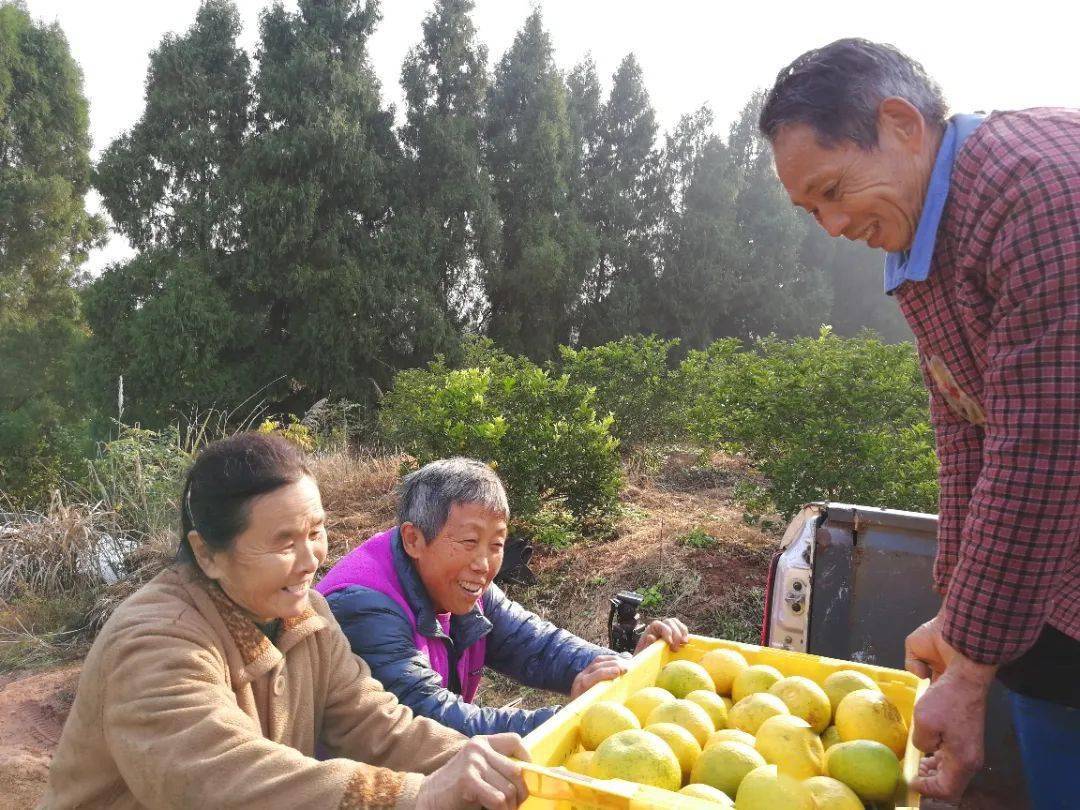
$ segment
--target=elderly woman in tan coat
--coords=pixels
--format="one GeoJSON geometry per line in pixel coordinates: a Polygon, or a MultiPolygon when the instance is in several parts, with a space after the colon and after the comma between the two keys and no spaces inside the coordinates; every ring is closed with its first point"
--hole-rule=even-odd
{"type": "Polygon", "coordinates": [[[354,655],[322,597],[309,587],[328,550],[319,490],[301,452],[282,438],[247,432],[206,447],[189,472],[182,503],[182,538],[178,561],[125,601],[105,625],[85,662],[76,698],[51,768],[44,808],[403,808],[516,807],[527,795],[519,768],[509,757],[528,758],[516,734],[467,739],[430,720],[415,717],[371,677],[367,665],[354,655]],[[316,745],[332,758],[315,759],[316,745]]]}

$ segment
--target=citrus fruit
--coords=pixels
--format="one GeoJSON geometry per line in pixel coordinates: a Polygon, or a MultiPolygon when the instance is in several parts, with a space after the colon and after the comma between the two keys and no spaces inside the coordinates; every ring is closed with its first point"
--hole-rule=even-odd
{"type": "Polygon", "coordinates": [[[816,776],[805,780],[804,785],[809,789],[815,804],[815,810],[864,810],[864,805],[857,795],[847,786],[840,781],[827,776],[816,776]]]}
{"type": "Polygon", "coordinates": [[[752,748],[755,746],[755,739],[753,735],[741,730],[732,728],[725,728],[715,732],[708,738],[704,747],[707,748],[717,743],[726,741],[743,743],[752,748]]]}
{"type": "Polygon", "coordinates": [[[821,735],[821,740],[826,750],[828,750],[831,746],[843,741],[842,740],[835,726],[831,724],[821,735]]]}
{"type": "Polygon", "coordinates": [[[783,677],[779,670],[769,665],[753,665],[737,674],[733,681],[731,693],[731,698],[736,704],[748,695],[759,692],[766,692],[783,677]]]}
{"type": "Polygon", "coordinates": [[[863,673],[852,670],[841,670],[831,674],[824,679],[822,686],[830,701],[834,718],[836,709],[842,699],[851,692],[860,689],[871,689],[880,690],[876,683],[868,676],[863,673]]]}
{"type": "Polygon", "coordinates": [[[591,763],[595,753],[591,751],[581,751],[570,755],[564,764],[565,768],[572,772],[584,775],[588,775],[591,770],[591,763]]]}
{"type": "Polygon", "coordinates": [[[679,792],[679,794],[715,803],[726,808],[734,808],[734,803],[727,794],[708,785],[696,783],[691,783],[682,788],[679,792]]]}
{"type": "Polygon", "coordinates": [[[710,717],[716,729],[722,729],[727,727],[727,717],[728,709],[721,697],[709,690],[695,690],[687,695],[686,699],[697,704],[703,708],[710,717]]]}
{"type": "Polygon", "coordinates": [[[668,745],[654,734],[638,729],[631,729],[612,734],[597,747],[591,765],[590,776],[600,779],[621,779],[677,792],[681,785],[681,769],[677,758],[668,745]]]}
{"type": "Polygon", "coordinates": [[[825,765],[827,775],[842,782],[850,788],[865,802],[886,801],[892,798],[901,775],[901,765],[895,754],[886,746],[878,742],[869,740],[856,740],[836,744],[826,752],[825,765]]]}
{"type": "Polygon", "coordinates": [[[724,694],[730,694],[735,676],[750,666],[742,654],[734,650],[722,649],[715,649],[706,652],[700,660],[700,664],[708,673],[712,679],[717,693],[724,694]]]}
{"type": "Polygon", "coordinates": [[[668,744],[678,760],[680,765],[683,781],[687,780],[694,765],[702,750],[695,737],[687,729],[673,723],[664,722],[645,726],[644,730],[656,735],[668,744]]]}
{"type": "Polygon", "coordinates": [[[785,715],[790,713],[787,707],[780,698],[766,692],[756,692],[737,702],[731,709],[728,719],[730,727],[738,729],[750,734],[756,734],[758,729],[763,722],[770,717],[778,715],[785,715]]]}
{"type": "Polygon", "coordinates": [[[668,663],[661,671],[656,682],[656,686],[665,689],[677,698],[684,698],[692,691],[703,689],[715,692],[715,686],[707,671],[700,665],[690,661],[681,660],[668,663]]]}
{"type": "Polygon", "coordinates": [[[805,810],[815,810],[810,791],[795,779],[779,772],[775,765],[764,765],[748,773],[740,785],[736,795],[736,810],[805,810]]]}
{"type": "Polygon", "coordinates": [[[827,695],[820,686],[808,678],[800,676],[784,677],[770,687],[769,692],[779,697],[785,703],[792,714],[807,721],[816,734],[820,734],[828,727],[832,713],[831,703],[827,695]]]}
{"type": "Polygon", "coordinates": [[[824,749],[820,740],[806,721],[793,715],[778,715],[768,719],[760,725],[756,737],[755,748],[769,764],[776,765],[780,773],[801,780],[824,774],[824,749]]]}
{"type": "Polygon", "coordinates": [[[622,704],[612,701],[600,701],[587,709],[581,718],[579,730],[582,746],[587,750],[594,750],[608,737],[617,732],[633,729],[640,729],[640,724],[634,714],[622,704]]]}
{"type": "Polygon", "coordinates": [[[676,699],[673,695],[665,689],[653,685],[639,690],[630,696],[626,701],[624,705],[635,714],[642,726],[646,724],[649,713],[658,706],[676,699]]]}
{"type": "Polygon", "coordinates": [[[760,753],[750,747],[738,742],[722,742],[703,750],[691,772],[691,782],[706,784],[731,796],[735,795],[742,780],[749,772],[766,763],[760,753]]]}
{"type": "Polygon", "coordinates": [[[841,700],[836,712],[835,724],[841,738],[845,741],[849,741],[861,739],[877,741],[889,747],[897,757],[903,757],[906,748],[908,729],[897,709],[880,691],[867,689],[852,691],[841,700]]]}
{"type": "Polygon", "coordinates": [[[645,725],[652,725],[658,723],[674,723],[684,728],[691,733],[700,745],[704,745],[710,735],[715,729],[711,720],[706,712],[697,704],[687,700],[677,699],[656,707],[650,714],[645,725]]]}

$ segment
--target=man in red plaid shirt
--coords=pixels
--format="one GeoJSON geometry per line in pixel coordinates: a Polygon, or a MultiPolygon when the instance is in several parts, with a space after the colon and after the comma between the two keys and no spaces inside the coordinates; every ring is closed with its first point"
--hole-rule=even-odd
{"type": "Polygon", "coordinates": [[[1039,809],[1080,806],[1080,110],[1044,109],[947,118],[942,92],[917,63],[892,47],[850,38],[807,53],[780,72],[761,113],[760,128],[773,145],[777,171],[794,204],[807,209],[827,232],[887,250],[885,280],[915,335],[930,399],[940,464],[939,545],[934,575],[943,603],[938,616],[908,636],[907,668],[934,681],[915,710],[915,743],[928,753],[915,787],[926,795],[955,799],[981,765],[986,695],[995,676],[1008,688],[1032,798],[1039,809]]]}

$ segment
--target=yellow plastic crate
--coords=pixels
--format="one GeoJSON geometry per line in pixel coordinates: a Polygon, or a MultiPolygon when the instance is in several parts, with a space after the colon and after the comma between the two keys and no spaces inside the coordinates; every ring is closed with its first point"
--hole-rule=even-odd
{"type": "MultiPolygon", "coordinates": [[[[662,667],[672,660],[698,661],[707,651],[718,648],[736,649],[752,664],[769,664],[786,675],[801,675],[820,682],[831,673],[843,669],[857,670],[872,678],[899,711],[910,729],[915,701],[929,683],[908,672],[788,651],[693,635],[689,643],[675,654],[662,642],[657,642],[633,658],[627,673],[615,680],[597,684],[527,736],[524,741],[534,764],[526,767],[525,778],[531,797],[521,806],[527,810],[681,810],[709,810],[717,805],[666,791],[617,780],[597,780],[555,769],[579,748],[578,729],[581,715],[592,705],[603,700],[624,701],[639,689],[654,684],[662,667]]],[[[903,776],[894,801],[896,810],[914,810],[919,807],[919,795],[906,786],[917,773],[921,754],[914,748],[910,735],[902,764],[903,776]]]]}

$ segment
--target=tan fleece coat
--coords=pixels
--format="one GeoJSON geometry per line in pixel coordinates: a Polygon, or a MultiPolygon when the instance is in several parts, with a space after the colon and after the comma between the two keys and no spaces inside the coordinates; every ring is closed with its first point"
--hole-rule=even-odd
{"type": "Polygon", "coordinates": [[[320,594],[310,592],[310,608],[300,617],[283,621],[275,646],[221,590],[187,565],[167,569],[125,601],[104,626],[85,661],[76,697],[52,765],[43,808],[313,808],[413,808],[422,776],[440,767],[464,744],[465,737],[430,720],[415,717],[374,679],[365,663],[354,655],[320,594]],[[318,741],[336,758],[320,762],[313,758],[318,741]]]}

